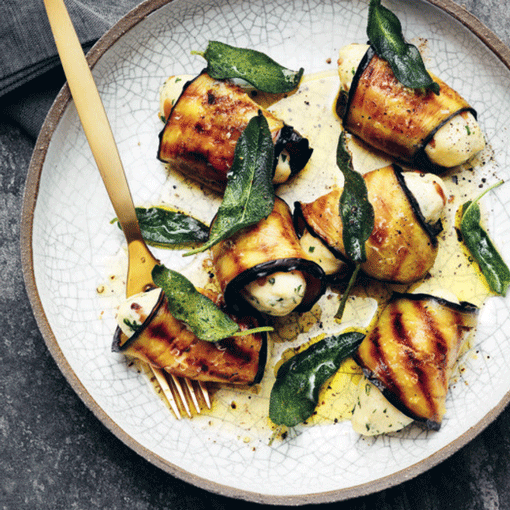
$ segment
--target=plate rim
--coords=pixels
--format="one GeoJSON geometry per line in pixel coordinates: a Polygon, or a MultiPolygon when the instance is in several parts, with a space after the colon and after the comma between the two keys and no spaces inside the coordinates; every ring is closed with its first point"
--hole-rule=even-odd
{"type": "MultiPolygon", "coordinates": [[[[21,260],[24,283],[35,319],[47,347],[61,372],[73,390],[87,407],[105,426],[112,433],[128,447],[149,462],[168,474],[197,487],[222,496],[263,504],[292,506],[337,502],[364,496],[399,485],[427,471],[444,461],[471,441],[499,416],[510,401],[510,389],[504,396],[479,422],[445,446],[426,458],[399,471],[366,483],[331,491],[297,495],[268,495],[232,487],[208,480],[171,463],[143,446],[114,421],[95,400],[75,373],[63,353],[48,321],[38,290],[34,271],[32,246],[34,217],[42,171],[52,137],[72,99],[67,82],[59,92],[45,119],[35,145],[29,166],[24,190],[21,216],[20,239],[21,260]]],[[[471,32],[510,70],[510,48],[475,16],[452,0],[421,0],[438,8],[455,19],[471,32]]],[[[159,9],[173,2],[173,0],[144,0],[124,16],[100,38],[86,55],[89,65],[92,69],[105,53],[127,32],[159,9]]]]}

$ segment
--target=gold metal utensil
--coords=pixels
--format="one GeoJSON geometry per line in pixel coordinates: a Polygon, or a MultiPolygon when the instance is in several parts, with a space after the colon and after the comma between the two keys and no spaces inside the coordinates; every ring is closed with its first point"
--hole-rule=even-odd
{"type": "MultiPolygon", "coordinates": [[[[81,123],[119,222],[125,235],[128,247],[128,270],[126,286],[126,293],[128,297],[145,290],[150,286],[154,286],[151,271],[158,262],[147,247],[142,237],[131,195],[116,143],[101,99],[89,67],[63,0],[43,0],[58,51],[67,80],[81,123]]],[[[196,410],[200,413],[200,408],[192,381],[185,379],[186,393],[183,389],[179,379],[160,370],[150,367],[177,417],[181,417],[179,402],[190,417],[192,415],[186,397],[190,398],[196,410]]],[[[209,397],[205,385],[198,385],[206,404],[210,407],[209,397]]]]}

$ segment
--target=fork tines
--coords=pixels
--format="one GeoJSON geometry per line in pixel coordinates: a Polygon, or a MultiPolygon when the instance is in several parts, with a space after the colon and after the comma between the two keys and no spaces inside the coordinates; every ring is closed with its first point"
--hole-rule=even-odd
{"type": "Polygon", "coordinates": [[[199,395],[209,409],[211,408],[211,404],[207,388],[204,383],[197,381],[193,381],[187,378],[179,378],[160,369],[155,367],[150,367],[164,395],[176,417],[179,419],[183,416],[181,410],[185,411],[189,418],[193,417],[189,401],[193,404],[194,409],[198,414],[201,410],[198,398],[199,395]]]}

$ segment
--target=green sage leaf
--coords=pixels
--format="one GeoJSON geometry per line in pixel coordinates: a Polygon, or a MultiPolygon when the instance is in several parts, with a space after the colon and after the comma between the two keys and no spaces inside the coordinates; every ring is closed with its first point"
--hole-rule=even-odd
{"type": "Polygon", "coordinates": [[[249,49],[235,47],[216,41],[210,41],[204,53],[195,51],[191,53],[203,56],[208,61],[207,72],[213,79],[240,79],[244,80],[260,91],[271,93],[281,93],[293,91],[298,85],[304,72],[303,68],[293,71],[282,66],[263,53],[249,49]]]}
{"type": "Polygon", "coordinates": [[[416,46],[406,43],[402,31],[401,23],[395,14],[388,9],[381,5],[381,0],[370,0],[367,30],[368,37],[378,56],[386,60],[390,65],[397,79],[404,85],[411,88],[429,88],[437,95],[440,91],[439,84],[434,81],[426,69],[420,53],[416,46]]]}
{"type": "Polygon", "coordinates": [[[290,428],[303,422],[312,415],[317,405],[320,390],[327,380],[335,374],[344,360],[355,352],[366,335],[358,332],[350,332],[339,335],[328,337],[313,344],[305,350],[297,354],[280,366],[270,395],[269,412],[270,419],[277,425],[284,425],[290,428]]]}
{"type": "Polygon", "coordinates": [[[177,319],[185,322],[192,332],[201,340],[214,342],[234,336],[240,336],[268,331],[273,331],[272,327],[263,326],[251,329],[241,330],[239,326],[230,316],[225,313],[211,300],[199,292],[185,276],[162,265],[156,265],[151,272],[155,285],[161,288],[166,296],[171,314],[177,319]]]}
{"type": "Polygon", "coordinates": [[[208,241],[198,248],[183,255],[189,255],[204,251],[222,240],[231,236],[243,228],[254,224],[267,217],[273,210],[275,199],[274,187],[272,183],[274,160],[274,146],[267,121],[260,111],[259,115],[252,118],[238,140],[236,145],[232,167],[228,177],[227,184],[222,201],[211,229],[208,241]]]}
{"type": "Polygon", "coordinates": [[[495,293],[505,296],[510,284],[510,271],[487,232],[480,225],[481,214],[480,213],[479,200],[489,191],[503,182],[499,182],[480,195],[476,200],[465,203],[462,207],[462,215],[460,224],[460,228],[463,240],[467,248],[478,264],[489,286],[495,293]]]}
{"type": "Polygon", "coordinates": [[[205,242],[208,238],[208,226],[196,219],[186,214],[176,211],[169,210],[162,207],[154,207],[146,208],[136,207],[136,213],[143,238],[149,245],[157,247],[169,247],[186,245],[205,242]]]}
{"type": "Polygon", "coordinates": [[[347,256],[355,263],[365,262],[366,258],[365,244],[373,231],[374,223],[374,210],[368,199],[368,192],[362,175],[354,170],[352,164],[352,157],[346,145],[346,139],[345,132],[341,132],[337,148],[337,164],[344,176],[344,185],[339,204],[340,211],[343,227],[343,241],[347,256]]]}
{"type": "Polygon", "coordinates": [[[197,337],[202,340],[214,342],[229,337],[240,330],[239,325],[219,308],[210,299],[199,292],[185,276],[162,265],[156,265],[151,273],[155,284],[162,289],[166,296],[171,314],[177,319],[185,322],[197,337]]]}

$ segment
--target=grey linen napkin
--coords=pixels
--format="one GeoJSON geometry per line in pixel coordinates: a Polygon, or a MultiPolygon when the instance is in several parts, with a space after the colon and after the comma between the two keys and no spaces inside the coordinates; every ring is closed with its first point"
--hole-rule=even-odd
{"type": "MultiPolygon", "coordinates": [[[[0,38],[2,51],[0,51],[0,112],[20,125],[31,136],[36,137],[48,110],[52,103],[56,94],[65,81],[44,6],[43,0],[0,0],[0,38]]],[[[137,5],[142,0],[64,0],[81,43],[87,52],[95,41],[126,13],[137,5]]]]}

